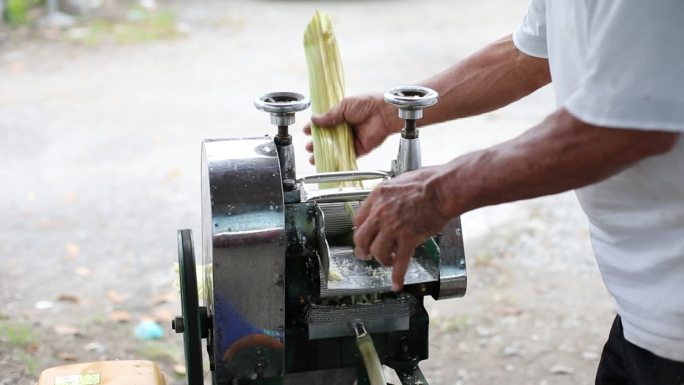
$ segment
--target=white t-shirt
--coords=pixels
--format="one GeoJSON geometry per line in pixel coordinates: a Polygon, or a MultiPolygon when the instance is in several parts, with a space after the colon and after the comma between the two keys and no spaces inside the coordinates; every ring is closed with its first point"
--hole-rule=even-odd
{"type": "MultiPolygon", "coordinates": [[[[526,16],[512,37],[519,51],[535,57],[548,57],[558,105],[565,108],[575,117],[590,124],[615,128],[684,132],[684,0],[613,0],[607,1],[531,0],[526,16]]],[[[616,300],[627,340],[662,357],[684,362],[684,134],[674,149],[666,154],[645,159],[622,172],[601,182],[577,190],[577,195],[588,218],[593,247],[606,286],[616,300]]]]}

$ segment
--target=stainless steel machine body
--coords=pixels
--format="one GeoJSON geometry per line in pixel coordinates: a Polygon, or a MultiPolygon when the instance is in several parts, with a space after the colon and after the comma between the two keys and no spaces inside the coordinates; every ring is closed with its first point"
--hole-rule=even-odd
{"type": "MultiPolygon", "coordinates": [[[[202,257],[204,266],[205,307],[192,306],[192,291],[182,287],[183,316],[176,319],[174,328],[186,336],[186,357],[194,354],[197,336],[206,338],[213,384],[350,384],[357,378],[359,385],[367,382],[355,344],[355,325],[361,324],[373,338],[380,362],[396,370],[403,384],[426,384],[417,364],[428,356],[428,318],[422,299],[429,295],[437,299],[456,298],[464,295],[467,281],[460,220],[455,218],[441,231],[416,250],[407,272],[404,290],[398,294],[391,292],[391,270],[374,262],[359,260],[353,254],[353,213],[372,190],[361,188],[316,189],[318,183],[386,179],[420,167],[420,150],[415,120],[422,116],[421,109],[437,102],[434,91],[416,87],[405,87],[387,91],[385,100],[398,106],[407,123],[403,131],[398,158],[392,162],[392,171],[358,171],[319,174],[297,178],[294,165],[294,150],[287,126],[294,122],[294,113],[307,107],[309,102],[301,95],[290,93],[267,94],[255,102],[258,109],[271,113],[271,122],[278,126],[278,135],[203,141],[202,153],[202,257]],[[199,325],[199,331],[184,328],[189,324],[199,325]]],[[[181,258],[181,281],[194,273],[195,267],[188,268],[192,240],[186,229],[179,237],[181,258]]]]}

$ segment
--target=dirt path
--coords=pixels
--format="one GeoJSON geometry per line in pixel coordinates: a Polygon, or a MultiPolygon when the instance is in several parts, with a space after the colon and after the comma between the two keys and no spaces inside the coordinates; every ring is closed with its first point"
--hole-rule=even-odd
{"type": "MultiPolygon", "coordinates": [[[[42,368],[76,360],[144,357],[159,361],[169,374],[182,359],[181,339],[168,333],[160,341],[140,343],[132,336],[135,323],[147,317],[164,323],[179,309],[171,284],[176,253],[175,230],[183,227],[199,231],[199,143],[202,138],[263,134],[269,130],[266,116],[252,108],[251,99],[265,92],[283,89],[306,92],[307,82],[301,39],[303,27],[315,8],[326,10],[334,16],[347,74],[348,94],[373,91],[416,81],[442,69],[490,41],[512,31],[524,11],[526,1],[368,1],[247,1],[205,2],[176,12],[190,33],[177,39],[125,46],[80,47],[62,43],[32,42],[0,49],[0,293],[0,384],[32,384],[42,368]]],[[[612,305],[598,275],[588,244],[584,219],[571,193],[541,200],[487,208],[464,217],[470,275],[469,292],[465,299],[432,303],[432,356],[422,367],[434,384],[590,384],[612,314],[612,305]]],[[[538,121],[553,108],[552,90],[546,89],[499,112],[423,130],[424,164],[444,162],[459,154],[510,138],[538,121]]],[[[386,168],[397,147],[395,137],[361,162],[362,169],[386,168]]],[[[312,172],[303,154],[298,155],[298,172],[312,172]]],[[[297,133],[294,142],[303,147],[304,137],[297,133]]]]}

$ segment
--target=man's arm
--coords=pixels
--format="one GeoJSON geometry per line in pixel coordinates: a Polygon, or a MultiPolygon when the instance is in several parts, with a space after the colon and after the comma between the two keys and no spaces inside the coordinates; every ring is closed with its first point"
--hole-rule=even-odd
{"type": "MultiPolygon", "coordinates": [[[[441,101],[437,105],[425,110],[423,119],[417,122],[422,126],[433,123],[480,114],[500,108],[529,94],[550,82],[550,74],[547,60],[529,56],[519,51],[513,43],[512,38],[508,36],[491,44],[443,72],[421,83],[439,92],[441,101]]],[[[358,156],[364,155],[381,144],[387,136],[397,132],[403,127],[403,121],[397,118],[397,112],[395,107],[384,102],[382,94],[348,97],[323,115],[312,117],[312,122],[320,127],[334,127],[343,122],[349,123],[354,131],[355,149],[358,156]]],[[[311,127],[309,123],[303,128],[306,134],[311,134],[311,127]]],[[[309,152],[313,152],[313,146],[311,142],[306,147],[309,152]]]]}
{"type": "Polygon", "coordinates": [[[435,90],[440,94],[440,103],[424,111],[424,118],[419,122],[421,126],[480,114],[492,111],[507,105],[528,95],[551,82],[548,60],[527,55],[517,49],[509,35],[485,47],[464,60],[420,84],[435,90]]]}
{"type": "Polygon", "coordinates": [[[667,152],[676,144],[679,133],[609,128],[591,125],[578,120],[564,109],[560,109],[542,122],[517,138],[493,147],[462,156],[445,165],[442,173],[430,183],[435,183],[445,215],[453,216],[484,206],[547,195],[582,187],[597,182],[615,174],[647,157],[667,152]]]}
{"type": "Polygon", "coordinates": [[[517,138],[491,148],[464,155],[444,165],[419,169],[382,183],[371,193],[357,213],[354,241],[356,255],[361,258],[373,256],[385,265],[393,266],[393,291],[401,288],[410,257],[414,249],[428,237],[440,231],[450,218],[480,207],[546,195],[581,187],[609,177],[645,158],[667,152],[675,145],[679,137],[679,133],[598,127],[578,120],[564,109],[560,109],[541,123],[517,138]]]}

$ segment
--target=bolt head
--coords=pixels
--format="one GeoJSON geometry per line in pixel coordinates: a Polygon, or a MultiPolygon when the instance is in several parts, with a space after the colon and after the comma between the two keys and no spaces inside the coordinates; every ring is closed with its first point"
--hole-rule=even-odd
{"type": "Polygon", "coordinates": [[[178,316],[173,320],[172,321],[172,330],[173,330],[177,333],[183,333],[184,331],[184,321],[182,317],[178,316]]]}

